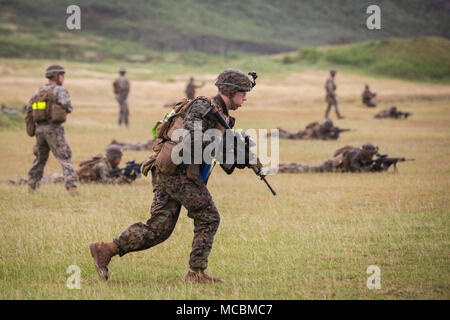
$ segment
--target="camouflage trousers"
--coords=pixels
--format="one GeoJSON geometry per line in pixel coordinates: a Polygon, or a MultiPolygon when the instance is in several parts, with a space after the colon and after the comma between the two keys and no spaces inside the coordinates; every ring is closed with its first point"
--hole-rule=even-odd
{"type": "MultiPolygon", "coordinates": [[[[40,181],[40,183],[61,183],[65,182],[64,176],[62,174],[58,173],[53,173],[43,177],[40,181]]],[[[9,180],[9,183],[15,185],[21,185],[28,184],[28,179],[26,178],[21,178],[19,179],[13,179],[9,180]]]]}
{"type": "Polygon", "coordinates": [[[308,165],[300,163],[282,164],[280,164],[278,172],[281,173],[296,173],[317,172],[333,172],[333,160],[329,159],[318,165],[308,165]]]}
{"type": "Polygon", "coordinates": [[[154,192],[154,197],[150,212],[152,217],[145,224],[140,222],[133,224],[120,234],[114,241],[118,247],[120,257],[129,252],[144,250],[152,247],[168,239],[173,231],[178,219],[180,211],[182,206],[188,210],[188,216],[194,221],[194,238],[192,244],[192,249],[190,254],[189,265],[194,268],[207,269],[208,258],[212,248],[213,239],[220,222],[220,216],[211,196],[204,183],[200,181],[193,181],[187,178],[185,169],[179,167],[174,176],[170,176],[160,173],[156,168],[152,169],[154,192]]]}
{"type": "Polygon", "coordinates": [[[49,156],[50,149],[55,157],[61,163],[66,188],[72,187],[76,186],[77,177],[74,168],[72,160],[72,153],[65,135],[64,127],[58,124],[41,124],[36,126],[36,143],[33,149],[35,159],[28,174],[28,185],[33,189],[38,187],[43,176],[44,169],[49,156]]]}
{"type": "Polygon", "coordinates": [[[338,103],[335,96],[330,94],[327,94],[326,99],[328,105],[325,113],[325,118],[329,118],[329,113],[332,107],[334,107],[337,117],[339,118],[341,117],[338,106],[338,103]]]}
{"type": "Polygon", "coordinates": [[[122,95],[118,94],[116,94],[116,100],[118,101],[119,105],[119,116],[118,121],[119,127],[123,122],[127,127],[129,123],[129,110],[127,102],[127,98],[122,95]]]}

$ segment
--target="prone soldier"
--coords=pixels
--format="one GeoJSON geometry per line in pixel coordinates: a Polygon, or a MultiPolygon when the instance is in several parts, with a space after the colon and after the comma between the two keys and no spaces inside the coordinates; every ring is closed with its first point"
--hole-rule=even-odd
{"type": "MultiPolygon", "coordinates": [[[[335,140],[339,138],[341,132],[351,131],[348,129],[340,129],[339,127],[335,127],[331,119],[325,119],[322,124],[315,122],[308,124],[304,130],[300,130],[296,132],[292,133],[283,129],[278,128],[279,132],[279,137],[286,139],[310,139],[331,140],[335,140]]],[[[270,136],[270,133],[267,134],[270,136]]]]}
{"type": "Polygon", "coordinates": [[[280,173],[293,173],[316,172],[367,172],[372,171],[372,165],[370,162],[378,152],[378,147],[376,147],[370,143],[365,143],[359,149],[351,146],[346,146],[335,151],[333,158],[327,160],[317,165],[309,165],[300,163],[280,164],[278,171],[280,173]]]}
{"type": "MultiPolygon", "coordinates": [[[[82,161],[79,168],[76,171],[79,182],[84,183],[122,184],[130,183],[141,173],[133,173],[128,176],[123,174],[123,169],[118,168],[123,155],[120,145],[111,145],[106,148],[106,159],[102,154],[98,154],[87,160],[82,161]]],[[[57,173],[53,173],[43,177],[40,182],[43,183],[60,183],[64,182],[64,175],[57,173]]],[[[19,185],[28,183],[28,179],[22,177],[21,179],[9,180],[9,184],[19,185]]]]}
{"type": "Polygon", "coordinates": [[[50,81],[35,92],[27,105],[25,122],[26,120],[27,133],[31,136],[36,136],[36,143],[33,149],[35,159],[28,174],[28,184],[30,192],[36,190],[39,186],[50,151],[61,164],[66,188],[71,195],[78,195],[77,186],[77,179],[72,160],[72,153],[68,143],[62,123],[65,122],[67,113],[71,113],[73,109],[68,91],[62,87],[65,75],[65,69],[59,65],[50,65],[46,70],[45,76],[50,81]]]}
{"type": "Polygon", "coordinates": [[[90,159],[82,161],[80,164],[80,168],[76,171],[80,182],[85,183],[89,183],[94,182],[106,184],[120,184],[131,183],[132,179],[123,175],[120,170],[117,170],[122,159],[123,153],[120,145],[111,145],[106,148],[106,158],[101,154],[96,155],[90,159]]]}
{"type": "Polygon", "coordinates": [[[413,114],[406,112],[398,111],[396,106],[391,106],[390,108],[382,111],[376,114],[374,117],[379,119],[384,118],[400,119],[402,118],[406,119],[413,114]]]}
{"type": "Polygon", "coordinates": [[[111,145],[115,144],[116,145],[120,145],[124,151],[127,150],[141,151],[144,150],[152,150],[153,146],[155,145],[156,139],[150,139],[146,141],[134,143],[122,142],[120,142],[115,139],[113,139],[110,144],[111,145]]]}

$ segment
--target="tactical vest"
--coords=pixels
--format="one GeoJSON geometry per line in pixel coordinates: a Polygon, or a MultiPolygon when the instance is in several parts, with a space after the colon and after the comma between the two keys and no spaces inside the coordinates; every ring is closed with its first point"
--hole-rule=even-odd
{"type": "Polygon", "coordinates": [[[80,162],[80,168],[76,170],[76,173],[80,182],[85,183],[96,181],[100,178],[95,170],[93,169],[96,164],[102,161],[106,161],[102,154],[97,154],[91,158],[80,162]]]}
{"type": "MultiPolygon", "coordinates": [[[[181,141],[175,141],[172,139],[172,135],[175,130],[183,128],[183,124],[186,113],[190,106],[196,101],[200,99],[205,100],[212,105],[216,105],[216,104],[213,98],[199,96],[192,100],[183,99],[175,105],[172,111],[166,114],[164,118],[156,123],[151,133],[156,137],[155,144],[153,148],[154,153],[142,164],[141,171],[146,177],[149,170],[154,166],[164,173],[170,175],[174,175],[177,165],[172,162],[171,155],[173,148],[181,141]]],[[[199,165],[189,164],[187,170],[188,177],[195,179],[199,174],[199,165]]],[[[216,125],[216,129],[218,129],[224,134],[226,129],[218,123],[216,125]]],[[[219,110],[219,111],[226,121],[229,122],[229,118],[219,110]]]]}
{"type": "Polygon", "coordinates": [[[346,155],[350,150],[355,149],[355,147],[348,145],[345,146],[335,151],[334,156],[333,160],[332,158],[333,163],[333,167],[336,171],[345,172],[349,170],[350,166],[350,165],[347,158],[346,159],[346,155]]]}
{"type": "Polygon", "coordinates": [[[50,121],[54,123],[62,123],[66,121],[67,112],[65,108],[58,104],[54,102],[53,96],[56,85],[52,85],[48,88],[44,89],[44,87],[41,87],[31,101],[32,105],[32,117],[34,122],[50,121]]]}

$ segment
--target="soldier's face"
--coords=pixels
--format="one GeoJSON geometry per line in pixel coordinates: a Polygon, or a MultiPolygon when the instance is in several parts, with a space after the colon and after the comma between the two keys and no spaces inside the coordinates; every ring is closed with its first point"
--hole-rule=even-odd
{"type": "Polygon", "coordinates": [[[61,85],[64,83],[64,78],[65,80],[64,74],[59,74],[57,78],[57,82],[60,86],[61,85]]]}
{"type": "Polygon", "coordinates": [[[232,100],[233,100],[233,104],[235,105],[235,108],[232,108],[232,110],[236,110],[237,108],[241,107],[243,103],[247,100],[246,96],[246,92],[237,92],[234,96],[232,100]]]}
{"type": "Polygon", "coordinates": [[[123,158],[115,158],[112,163],[113,168],[117,167],[120,163],[122,159],[123,158]]]}

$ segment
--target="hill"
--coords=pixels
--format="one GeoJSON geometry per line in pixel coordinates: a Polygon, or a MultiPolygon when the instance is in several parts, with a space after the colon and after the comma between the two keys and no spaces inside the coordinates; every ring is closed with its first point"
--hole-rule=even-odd
{"type": "Polygon", "coordinates": [[[328,1],[324,0],[293,1],[248,0],[244,2],[236,0],[221,1],[167,0],[137,0],[125,2],[116,0],[76,1],[81,9],[81,30],[69,31],[66,27],[66,7],[73,3],[67,0],[59,1],[37,0],[0,0],[0,57],[63,58],[87,61],[99,61],[110,58],[132,61],[149,61],[162,58],[165,53],[193,51],[230,56],[240,53],[270,54],[295,50],[301,47],[348,43],[381,38],[428,36],[450,37],[450,7],[445,0],[426,1],[412,0],[357,1],[345,0],[328,1]],[[382,12],[382,30],[368,31],[365,26],[367,5],[380,4],[382,12]]]}
{"type": "Polygon", "coordinates": [[[425,80],[450,81],[450,41],[446,39],[433,37],[406,38],[405,39],[395,38],[375,40],[355,44],[339,46],[312,48],[304,48],[293,54],[281,55],[281,61],[286,64],[298,63],[319,64],[319,65],[324,63],[332,65],[348,67],[358,69],[371,74],[415,80],[425,80]]]}

